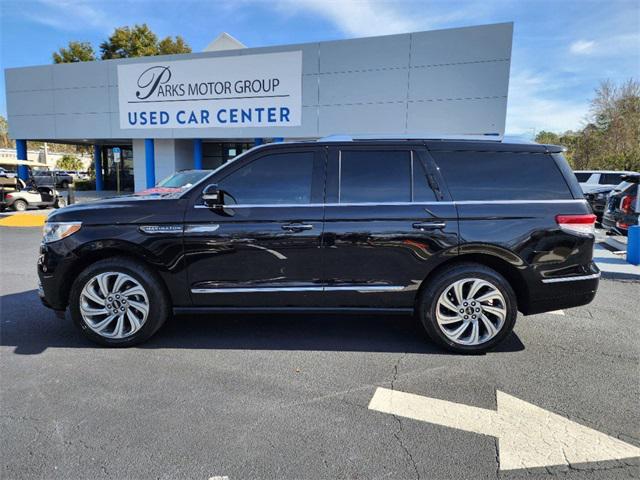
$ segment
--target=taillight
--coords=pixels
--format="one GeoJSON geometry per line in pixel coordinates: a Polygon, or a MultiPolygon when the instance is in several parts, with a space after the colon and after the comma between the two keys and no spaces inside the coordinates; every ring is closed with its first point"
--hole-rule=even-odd
{"type": "Polygon", "coordinates": [[[636,196],[628,195],[627,195],[622,198],[621,203],[620,209],[625,213],[632,213],[632,206],[633,204],[636,200],[636,196]]]}
{"type": "Polygon", "coordinates": [[[6,194],[5,197],[6,198],[12,198],[14,197],[10,194],[6,194]]]}
{"type": "Polygon", "coordinates": [[[561,229],[572,233],[591,234],[595,234],[595,229],[596,215],[592,214],[581,214],[579,215],[558,215],[555,217],[558,225],[561,229]]]}

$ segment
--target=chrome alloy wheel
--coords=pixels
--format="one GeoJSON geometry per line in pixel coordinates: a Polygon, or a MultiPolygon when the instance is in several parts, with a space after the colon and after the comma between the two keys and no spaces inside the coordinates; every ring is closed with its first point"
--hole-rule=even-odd
{"type": "Polygon", "coordinates": [[[439,297],[436,307],[436,319],[440,329],[448,339],[458,344],[470,346],[477,345],[487,342],[498,334],[502,328],[507,316],[507,310],[505,298],[495,285],[485,280],[477,278],[466,278],[457,281],[446,288],[439,297]]]}
{"type": "Polygon", "coordinates": [[[143,286],[136,280],[127,274],[116,272],[104,272],[93,277],[87,282],[81,292],[79,309],[83,319],[89,328],[102,337],[114,339],[121,339],[131,336],[141,329],[147,318],[149,311],[149,302],[147,294],[143,286]]]}

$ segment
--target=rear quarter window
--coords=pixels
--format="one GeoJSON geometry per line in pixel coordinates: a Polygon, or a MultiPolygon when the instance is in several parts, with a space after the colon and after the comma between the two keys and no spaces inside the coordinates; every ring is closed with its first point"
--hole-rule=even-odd
{"type": "Polygon", "coordinates": [[[583,183],[587,181],[590,177],[592,175],[591,172],[574,172],[576,177],[578,181],[579,182],[583,183]]]}
{"type": "Polygon", "coordinates": [[[562,174],[551,155],[531,153],[487,152],[431,152],[455,201],[473,200],[549,200],[574,199],[570,189],[562,174]]]}
{"type": "Polygon", "coordinates": [[[608,185],[616,185],[620,183],[622,174],[614,173],[607,173],[605,174],[601,174],[599,182],[599,184],[608,185]]]}

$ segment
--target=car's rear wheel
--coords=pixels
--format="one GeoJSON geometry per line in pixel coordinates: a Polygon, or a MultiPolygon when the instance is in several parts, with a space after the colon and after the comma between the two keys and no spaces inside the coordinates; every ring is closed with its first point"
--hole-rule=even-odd
{"type": "Polygon", "coordinates": [[[73,284],[70,295],[70,312],[75,323],[88,338],[102,345],[117,347],[125,347],[135,345],[148,339],[158,330],[170,315],[170,303],[164,286],[155,272],[143,264],[129,259],[116,257],[99,261],[86,268],[78,277],[73,284]]]}
{"type": "Polygon", "coordinates": [[[424,290],[419,300],[418,312],[425,330],[432,339],[447,349],[460,353],[480,353],[491,349],[503,340],[513,329],[517,313],[517,301],[513,289],[504,277],[494,270],[480,264],[464,263],[439,273],[432,279],[424,290]]]}
{"type": "Polygon", "coordinates": [[[28,207],[28,203],[23,200],[19,199],[14,201],[12,206],[15,211],[17,211],[21,212],[26,211],[28,207]]]}

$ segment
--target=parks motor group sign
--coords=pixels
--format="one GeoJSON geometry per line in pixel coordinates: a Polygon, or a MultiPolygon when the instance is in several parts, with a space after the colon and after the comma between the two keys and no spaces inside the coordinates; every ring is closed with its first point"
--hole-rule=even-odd
{"type": "Polygon", "coordinates": [[[120,124],[121,129],[141,128],[186,128],[300,126],[301,119],[302,51],[196,59],[117,65],[118,77],[120,124]]]}

